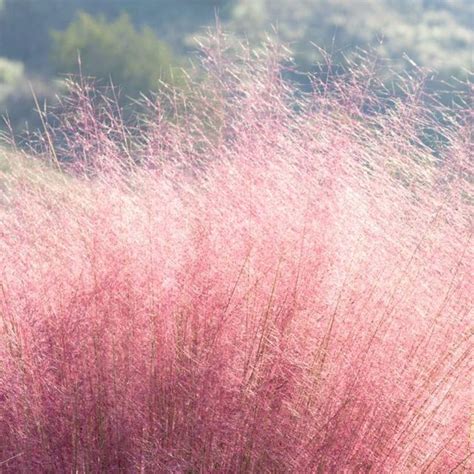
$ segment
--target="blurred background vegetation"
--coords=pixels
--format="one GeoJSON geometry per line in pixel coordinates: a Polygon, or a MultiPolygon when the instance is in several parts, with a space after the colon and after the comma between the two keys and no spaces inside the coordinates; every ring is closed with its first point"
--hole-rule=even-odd
{"type": "Polygon", "coordinates": [[[215,25],[217,14],[223,27],[237,37],[245,37],[256,46],[270,31],[293,49],[297,70],[314,72],[316,63],[321,59],[315,44],[331,52],[336,62],[352,55],[360,48],[371,50],[382,57],[390,59],[398,71],[409,70],[413,63],[439,72],[434,87],[445,87],[448,83],[454,87],[466,80],[473,65],[472,23],[474,19],[474,3],[470,0],[0,0],[0,114],[7,114],[14,130],[19,132],[27,125],[33,129],[39,124],[34,112],[33,88],[40,104],[54,103],[56,94],[60,93],[65,75],[78,73],[80,68],[83,74],[101,79],[106,84],[111,81],[122,89],[122,98],[135,98],[142,92],[157,91],[162,83],[180,85],[182,68],[186,68],[195,48],[194,36],[215,25]]]}

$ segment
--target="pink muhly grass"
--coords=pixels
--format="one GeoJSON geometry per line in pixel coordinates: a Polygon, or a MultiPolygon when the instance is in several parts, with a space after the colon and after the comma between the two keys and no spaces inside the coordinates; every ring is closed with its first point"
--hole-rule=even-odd
{"type": "Polygon", "coordinates": [[[467,472],[472,464],[469,427],[472,282],[472,171],[469,114],[446,110],[433,99],[428,108],[419,82],[409,77],[405,99],[381,98],[384,90],[371,69],[363,64],[329,82],[315,82],[313,94],[300,94],[282,77],[285,52],[273,45],[255,55],[245,48],[227,52],[222,38],[203,46],[206,79],[191,84],[183,95],[171,90],[147,104],[147,121],[132,129],[126,127],[118,111],[104,97],[98,104],[87,85],[72,86],[67,112],[57,130],[45,130],[43,154],[61,172],[17,159],[14,170],[0,174],[0,468],[1,472],[467,472]],[[422,142],[419,134],[429,127],[445,140],[436,152],[422,142]],[[443,127],[433,119],[442,115],[443,127]]]}

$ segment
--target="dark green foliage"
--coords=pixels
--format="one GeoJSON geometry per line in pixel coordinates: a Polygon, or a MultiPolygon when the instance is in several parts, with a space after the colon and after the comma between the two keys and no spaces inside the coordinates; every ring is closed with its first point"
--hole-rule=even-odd
{"type": "Polygon", "coordinates": [[[24,62],[28,68],[43,72],[50,72],[49,58],[51,42],[50,30],[64,30],[73,20],[79,10],[95,16],[103,15],[110,21],[117,17],[126,12],[135,26],[148,26],[156,32],[160,38],[173,45],[173,49],[182,49],[188,35],[205,25],[213,22],[215,13],[218,12],[221,19],[227,18],[233,0],[75,0],[0,0],[0,52],[0,56],[4,56],[24,62]],[[4,5],[3,12],[1,8],[2,1],[4,5]]]}
{"type": "Polygon", "coordinates": [[[175,82],[179,74],[171,52],[167,45],[158,39],[154,33],[149,27],[144,27],[140,32],[136,30],[127,15],[123,14],[113,22],[107,22],[104,16],[94,17],[85,13],[80,13],[74,22],[63,32],[56,31],[52,33],[53,41],[53,47],[52,54],[54,63],[58,72],[67,73],[78,72],[79,62],[82,75],[103,79],[111,79],[114,84],[120,85],[126,94],[135,96],[141,92],[147,92],[158,88],[159,80],[169,83],[175,82]]]}

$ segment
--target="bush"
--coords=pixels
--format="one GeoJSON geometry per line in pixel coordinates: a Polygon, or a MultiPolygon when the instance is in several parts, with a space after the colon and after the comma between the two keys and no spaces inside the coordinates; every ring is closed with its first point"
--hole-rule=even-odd
{"type": "MultiPolygon", "coordinates": [[[[204,64],[209,80],[192,88],[193,101],[171,93],[167,100],[181,115],[179,120],[167,121],[162,107],[150,101],[150,121],[131,134],[108,113],[109,101],[95,105],[89,93],[75,86],[70,99],[72,115],[67,115],[59,132],[71,159],[57,180],[44,180],[20,174],[2,176],[0,252],[0,463],[4,472],[441,472],[469,469],[470,349],[469,311],[472,307],[472,233],[468,119],[461,110],[442,130],[446,145],[440,159],[418,139],[421,129],[440,126],[418,100],[424,95],[413,81],[407,98],[378,114],[374,80],[368,86],[364,68],[313,94],[302,96],[280,78],[284,54],[272,46],[256,58],[244,48],[233,60],[222,39],[205,46],[204,64]]],[[[52,131],[45,141],[45,155],[55,167],[60,150],[51,151],[52,131]]]]}
{"type": "Polygon", "coordinates": [[[21,62],[8,60],[4,58],[0,58],[0,133],[8,129],[16,133],[24,132],[30,127],[34,129],[41,126],[41,122],[36,111],[36,105],[32,89],[37,98],[38,103],[43,105],[47,101],[50,105],[55,103],[55,95],[60,89],[60,84],[53,82],[47,82],[37,77],[27,75],[24,71],[24,67],[21,62]]]}
{"type": "Polygon", "coordinates": [[[0,58],[0,84],[9,84],[17,81],[23,79],[24,69],[22,63],[16,61],[12,61],[5,58],[0,58]]]}
{"type": "Polygon", "coordinates": [[[147,93],[152,90],[158,90],[160,80],[169,83],[179,82],[180,73],[176,69],[177,64],[166,44],[158,40],[153,31],[146,27],[137,33],[128,16],[124,14],[109,24],[102,15],[96,18],[85,13],[80,13],[65,31],[61,32],[57,31],[52,33],[53,43],[53,49],[52,58],[58,72],[65,73],[72,73],[81,70],[82,74],[96,77],[107,81],[111,78],[113,82],[123,88],[124,92],[135,97],[141,92],[147,93]]]}

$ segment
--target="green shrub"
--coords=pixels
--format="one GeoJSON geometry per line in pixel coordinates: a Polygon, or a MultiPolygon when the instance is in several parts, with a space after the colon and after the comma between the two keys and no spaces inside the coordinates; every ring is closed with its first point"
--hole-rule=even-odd
{"type": "Polygon", "coordinates": [[[95,17],[81,12],[65,31],[52,31],[53,46],[52,58],[58,72],[63,73],[71,73],[80,72],[84,75],[107,80],[111,79],[114,84],[120,87],[127,95],[135,96],[142,92],[157,90],[160,80],[169,83],[178,83],[180,74],[177,70],[177,63],[167,45],[158,39],[152,30],[146,27],[137,32],[128,16],[125,13],[110,23],[103,16],[95,17]]]}
{"type": "Polygon", "coordinates": [[[24,68],[21,62],[8,60],[8,59],[0,57],[0,83],[9,83],[18,80],[23,74],[24,68]]]}

